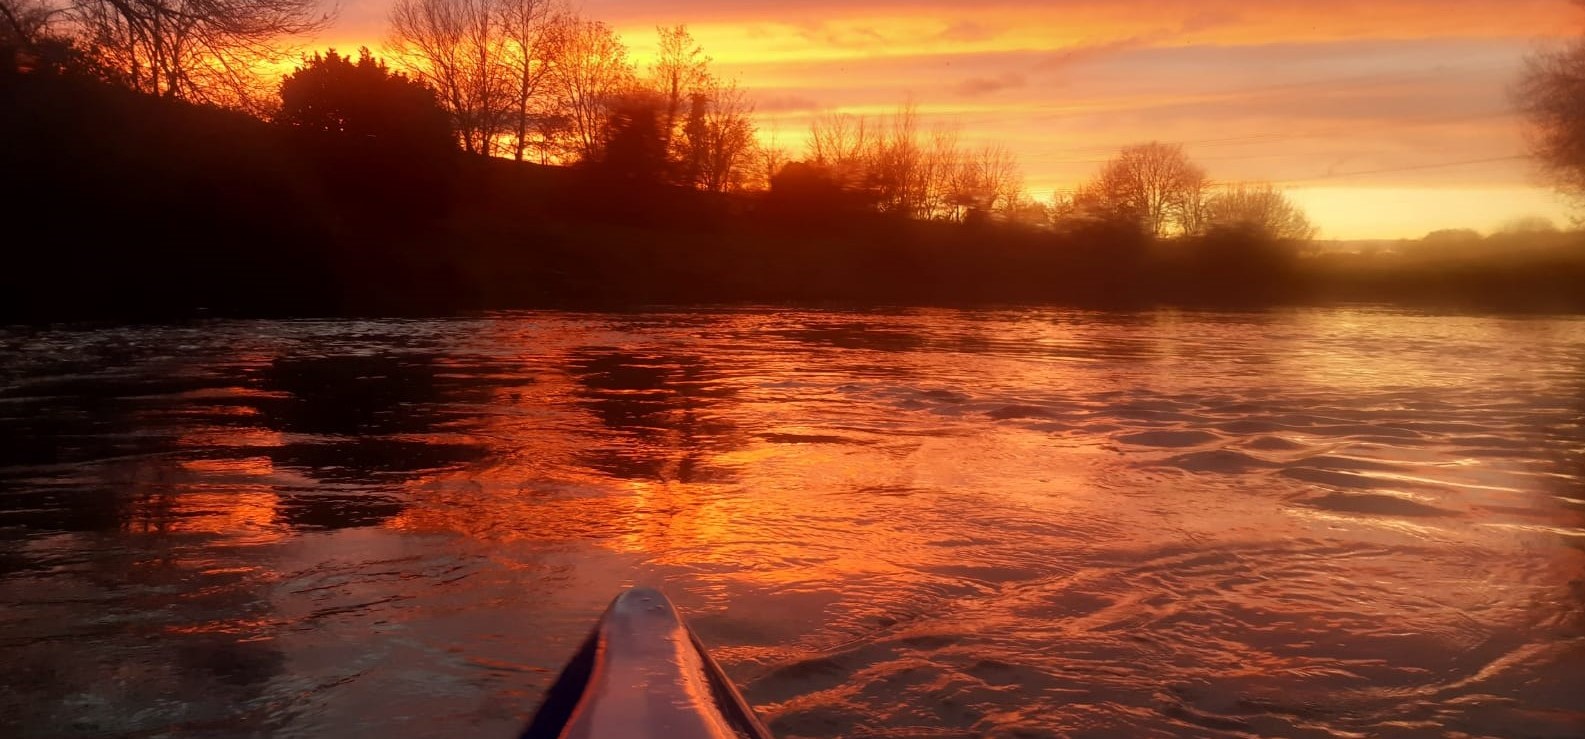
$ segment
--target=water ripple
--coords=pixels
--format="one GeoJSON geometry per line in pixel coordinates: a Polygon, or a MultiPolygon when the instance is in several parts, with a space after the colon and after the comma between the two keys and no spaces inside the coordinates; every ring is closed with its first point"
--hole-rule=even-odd
{"type": "Polygon", "coordinates": [[[694,310],[637,315],[509,313],[454,320],[273,321],[0,330],[0,653],[12,675],[0,690],[0,726],[7,735],[254,734],[512,734],[612,593],[628,583],[662,583],[779,736],[1319,735],[1577,735],[1585,721],[1574,692],[1585,680],[1585,321],[1433,316],[1374,310],[1111,314],[1062,311],[864,311],[694,310]]]}

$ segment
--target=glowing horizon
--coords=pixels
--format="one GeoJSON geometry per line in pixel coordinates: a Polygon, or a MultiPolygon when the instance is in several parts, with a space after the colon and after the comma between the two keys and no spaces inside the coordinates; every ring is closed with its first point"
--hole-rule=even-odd
{"type": "MultiPolygon", "coordinates": [[[[1473,228],[1486,232],[1513,218],[1537,214],[1565,224],[1572,211],[1537,175],[1506,93],[1528,52],[1585,25],[1585,17],[1566,0],[1340,2],[1327,4],[1217,0],[1207,2],[1064,0],[1033,6],[1005,2],[970,8],[937,0],[816,0],[795,6],[758,0],[587,0],[579,11],[614,26],[641,67],[655,44],[655,26],[685,23],[724,77],[737,80],[755,99],[762,138],[773,137],[798,158],[812,117],[828,111],[884,114],[911,100],[926,126],[955,127],[965,143],[1002,142],[1019,157],[1030,193],[1040,198],[1077,185],[1121,146],[1149,140],[1177,142],[1218,181],[1272,181],[1290,191],[1328,238],[1412,238],[1440,228],[1473,228]]],[[[387,0],[351,0],[313,47],[383,47],[387,0]]]]}

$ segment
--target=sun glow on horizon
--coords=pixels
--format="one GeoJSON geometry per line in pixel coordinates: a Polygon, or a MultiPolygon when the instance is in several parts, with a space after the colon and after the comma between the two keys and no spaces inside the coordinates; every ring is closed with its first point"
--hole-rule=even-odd
{"type": "MultiPolygon", "coordinates": [[[[1314,3],[1225,0],[1189,4],[1068,0],[1045,4],[1001,2],[970,8],[937,0],[773,3],[688,0],[663,6],[631,0],[587,0],[580,12],[614,27],[641,73],[655,54],[656,26],[685,23],[723,78],[737,81],[754,100],[760,141],[774,140],[798,160],[813,117],[829,112],[882,117],[911,102],[924,129],[951,128],[966,143],[999,142],[1017,155],[1032,196],[1039,200],[1084,181],[1120,147],[1149,140],[1178,143],[1218,181],[1271,181],[1292,192],[1328,237],[1414,237],[1445,226],[1486,228],[1524,214],[1566,220],[1570,209],[1537,179],[1507,92],[1527,53],[1585,24],[1585,17],[1564,0],[1522,0],[1501,4],[1471,0],[1314,3]]],[[[386,0],[355,0],[344,5],[339,22],[311,47],[384,51],[386,0]]]]}

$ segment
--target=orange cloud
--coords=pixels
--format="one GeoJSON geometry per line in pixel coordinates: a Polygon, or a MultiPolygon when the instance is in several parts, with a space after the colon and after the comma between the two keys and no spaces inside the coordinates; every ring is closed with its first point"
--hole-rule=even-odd
{"type": "Polygon", "coordinates": [[[1011,50],[1088,54],[1123,48],[1158,45],[1249,45],[1343,41],[1486,37],[1523,38],[1554,35],[1575,21],[1575,12],[1557,0],[1513,0],[1505,3],[1429,0],[1362,2],[1253,2],[1249,0],[1222,0],[1210,2],[1052,2],[985,6],[935,2],[896,4],[881,2],[831,3],[669,3],[664,13],[636,4],[616,2],[590,3],[590,13],[605,13],[628,38],[645,38],[657,23],[686,23],[719,61],[727,64],[877,58],[931,54],[969,54],[1011,50]]]}

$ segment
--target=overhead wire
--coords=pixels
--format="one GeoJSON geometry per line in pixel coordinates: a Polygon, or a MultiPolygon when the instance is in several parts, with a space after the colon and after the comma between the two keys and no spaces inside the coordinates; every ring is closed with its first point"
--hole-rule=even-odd
{"type": "Polygon", "coordinates": [[[1305,178],[1274,181],[1272,184],[1293,184],[1348,177],[1434,169],[1529,159],[1528,155],[1515,154],[1502,156],[1432,163],[1405,166],[1343,172],[1332,172],[1305,178]]]}

